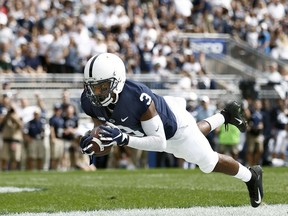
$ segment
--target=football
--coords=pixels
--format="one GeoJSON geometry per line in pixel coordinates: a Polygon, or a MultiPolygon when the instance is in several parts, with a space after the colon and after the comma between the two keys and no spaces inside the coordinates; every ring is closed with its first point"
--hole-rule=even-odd
{"type": "Polygon", "coordinates": [[[107,146],[103,145],[101,141],[100,140],[99,133],[101,129],[99,128],[101,127],[97,127],[93,128],[90,134],[93,138],[91,142],[92,146],[92,151],[94,151],[94,154],[99,157],[102,156],[108,155],[111,151],[112,147],[112,144],[111,146],[107,146]]]}

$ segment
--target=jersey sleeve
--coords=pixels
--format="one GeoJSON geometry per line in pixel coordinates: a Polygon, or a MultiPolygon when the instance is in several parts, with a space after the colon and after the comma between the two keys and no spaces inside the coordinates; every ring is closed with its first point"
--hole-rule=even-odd
{"type": "Polygon", "coordinates": [[[125,105],[125,106],[121,104],[121,106],[126,107],[127,107],[127,105],[132,107],[132,113],[135,113],[135,116],[139,116],[139,118],[145,113],[151,104],[154,99],[154,95],[150,89],[147,86],[140,83],[133,83],[131,84],[126,86],[125,90],[121,96],[122,97],[127,98],[122,101],[129,102],[131,103],[125,105]],[[129,100],[125,100],[128,98],[129,98],[129,100]]]}

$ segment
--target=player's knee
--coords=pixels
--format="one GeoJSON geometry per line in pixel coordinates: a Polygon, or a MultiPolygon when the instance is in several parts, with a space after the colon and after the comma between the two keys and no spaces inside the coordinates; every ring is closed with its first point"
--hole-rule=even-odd
{"type": "Polygon", "coordinates": [[[211,164],[207,164],[205,165],[199,166],[200,170],[205,173],[210,173],[214,170],[214,166],[215,168],[216,164],[215,165],[211,164]]]}
{"type": "Polygon", "coordinates": [[[198,165],[201,171],[205,173],[211,173],[214,169],[215,167],[218,162],[219,158],[217,153],[215,152],[208,157],[203,158],[199,164],[198,165]]]}

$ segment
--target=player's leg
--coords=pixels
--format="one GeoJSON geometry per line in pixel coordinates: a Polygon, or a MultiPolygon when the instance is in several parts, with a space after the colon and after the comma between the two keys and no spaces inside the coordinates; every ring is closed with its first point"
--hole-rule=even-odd
{"type": "MultiPolygon", "coordinates": [[[[245,182],[247,186],[249,193],[251,205],[254,207],[258,207],[260,204],[263,197],[262,174],[262,170],[260,166],[255,166],[248,169],[238,162],[231,157],[223,154],[218,154],[219,156],[218,162],[212,172],[219,172],[231,175],[245,182]]],[[[197,123],[199,129],[205,136],[211,131],[223,124],[223,122],[228,129],[228,124],[234,125],[242,132],[246,132],[246,122],[242,115],[242,111],[240,106],[236,102],[232,102],[227,104],[223,110],[219,113],[212,116],[204,120],[197,123]]]]}
{"type": "Polygon", "coordinates": [[[231,124],[237,127],[241,132],[245,132],[246,130],[246,120],[243,118],[242,113],[241,107],[237,102],[233,101],[233,102],[228,103],[222,111],[197,123],[198,127],[200,130],[205,136],[216,128],[220,126],[224,123],[228,130],[228,124],[231,124]]]}
{"type": "MultiPolygon", "coordinates": [[[[191,120],[192,124],[185,128],[178,129],[178,134],[174,138],[173,145],[168,145],[173,147],[172,153],[177,157],[183,158],[187,161],[197,164],[202,171],[206,173],[215,172],[219,172],[233,176],[246,182],[249,192],[251,204],[253,207],[257,207],[261,202],[261,198],[263,197],[262,178],[262,171],[260,167],[253,167],[249,169],[244,166],[232,158],[232,157],[214,152],[205,136],[211,131],[223,124],[232,124],[239,128],[243,133],[246,129],[246,124],[241,114],[240,106],[234,102],[233,103],[229,103],[221,113],[216,114],[196,124],[194,119],[191,120]]],[[[184,117],[189,120],[188,116],[184,117]]]]}

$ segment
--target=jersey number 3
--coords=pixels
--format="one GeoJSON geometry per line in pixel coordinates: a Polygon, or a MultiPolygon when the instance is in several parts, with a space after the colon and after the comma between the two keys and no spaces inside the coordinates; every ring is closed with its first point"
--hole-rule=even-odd
{"type": "Polygon", "coordinates": [[[140,101],[145,101],[143,100],[148,101],[145,103],[149,106],[151,104],[152,100],[150,96],[146,93],[142,93],[140,96],[140,101]]]}

